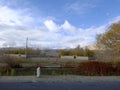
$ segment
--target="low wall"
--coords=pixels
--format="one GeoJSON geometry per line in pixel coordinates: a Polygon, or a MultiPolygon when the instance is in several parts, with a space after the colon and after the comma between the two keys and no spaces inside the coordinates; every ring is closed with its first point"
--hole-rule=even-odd
{"type": "Polygon", "coordinates": [[[59,58],[64,59],[74,59],[74,56],[62,56],[59,58]]]}
{"type": "Polygon", "coordinates": [[[61,56],[61,59],[71,59],[84,60],[89,60],[89,57],[81,56],[61,56]]]}
{"type": "Polygon", "coordinates": [[[24,54],[5,54],[12,57],[17,57],[17,58],[21,57],[25,58],[27,56],[24,54]]]}
{"type": "Polygon", "coordinates": [[[77,56],[76,59],[79,60],[89,60],[89,57],[79,56],[77,56]]]}

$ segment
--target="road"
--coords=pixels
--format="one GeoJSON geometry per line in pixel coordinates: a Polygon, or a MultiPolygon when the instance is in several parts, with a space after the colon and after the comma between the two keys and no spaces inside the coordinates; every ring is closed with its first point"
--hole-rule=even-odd
{"type": "Polygon", "coordinates": [[[120,90],[120,81],[96,81],[88,82],[84,82],[77,80],[79,81],[56,81],[46,82],[42,81],[32,82],[31,81],[25,82],[0,82],[0,90],[120,90]]]}

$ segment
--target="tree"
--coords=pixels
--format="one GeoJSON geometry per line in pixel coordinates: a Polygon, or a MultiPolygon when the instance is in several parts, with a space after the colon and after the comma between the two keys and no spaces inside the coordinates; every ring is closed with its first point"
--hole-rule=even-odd
{"type": "Polygon", "coordinates": [[[98,49],[103,51],[105,55],[110,55],[108,56],[112,59],[119,58],[120,52],[120,22],[118,23],[112,24],[104,34],[99,35],[98,34],[96,38],[97,42],[96,40],[96,45],[98,48],[98,49]]]}
{"type": "Polygon", "coordinates": [[[78,45],[74,50],[74,55],[79,56],[84,56],[84,49],[79,46],[81,45],[78,45]]]}
{"type": "MultiPolygon", "coordinates": [[[[8,54],[25,54],[26,50],[23,48],[19,48],[11,50],[6,50],[5,53],[8,54]]],[[[27,48],[27,52],[29,52],[26,54],[33,55],[40,55],[41,51],[39,48],[35,49],[29,48],[27,48]]]]}
{"type": "Polygon", "coordinates": [[[87,56],[91,57],[95,56],[95,55],[94,51],[90,50],[86,47],[84,51],[85,56],[87,56]]]}
{"type": "Polygon", "coordinates": [[[6,63],[8,67],[13,68],[18,68],[22,67],[21,64],[21,59],[20,58],[12,57],[8,55],[4,55],[3,58],[4,63],[6,63]]]}
{"type": "Polygon", "coordinates": [[[60,56],[69,55],[67,56],[71,55],[71,54],[70,50],[61,50],[59,56],[60,56]]]}
{"type": "Polygon", "coordinates": [[[61,50],[59,56],[69,55],[68,56],[70,55],[73,56],[94,56],[95,54],[95,53],[87,48],[85,49],[81,48],[79,44],[78,46],[73,49],[66,50],[65,48],[65,50],[61,50]]]}

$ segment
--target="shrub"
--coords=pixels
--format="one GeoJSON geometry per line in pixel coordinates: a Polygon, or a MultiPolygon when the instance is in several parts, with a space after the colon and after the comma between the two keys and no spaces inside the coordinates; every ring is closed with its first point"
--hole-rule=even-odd
{"type": "Polygon", "coordinates": [[[65,65],[65,67],[70,68],[72,68],[74,66],[72,62],[66,62],[65,65]]]}
{"type": "Polygon", "coordinates": [[[116,63],[114,65],[114,74],[116,75],[120,75],[120,62],[116,63]]]}
{"type": "Polygon", "coordinates": [[[1,76],[4,75],[8,75],[6,76],[10,75],[11,69],[12,68],[6,67],[0,67],[0,72],[1,76]]]}
{"type": "Polygon", "coordinates": [[[75,71],[79,73],[77,74],[86,75],[101,75],[99,76],[106,75],[120,75],[120,63],[116,63],[114,66],[111,62],[99,62],[93,61],[89,61],[87,62],[83,62],[78,65],[75,70],[77,70],[75,71]]]}
{"type": "Polygon", "coordinates": [[[19,58],[7,56],[4,56],[3,58],[4,62],[9,66],[7,67],[14,68],[18,68],[22,67],[20,63],[21,60],[19,58]]]}

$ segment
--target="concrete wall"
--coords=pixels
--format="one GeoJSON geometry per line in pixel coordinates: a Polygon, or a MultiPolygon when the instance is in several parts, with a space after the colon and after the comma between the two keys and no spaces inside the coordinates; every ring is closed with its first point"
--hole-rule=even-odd
{"type": "MultiPolygon", "coordinates": [[[[37,59],[42,60],[40,59],[45,60],[50,60],[54,59],[59,60],[57,59],[61,60],[63,59],[64,60],[73,60],[71,59],[76,60],[96,60],[96,57],[92,57],[82,56],[61,56],[60,58],[58,57],[51,57],[43,56],[45,57],[41,56],[35,56],[37,57],[33,56],[33,57],[28,56],[29,59],[37,59]]],[[[25,58],[27,56],[23,54],[7,54],[10,56],[20,58],[25,58]]]]}
{"type": "Polygon", "coordinates": [[[81,56],[77,56],[76,59],[79,60],[89,60],[89,57],[81,56]]]}
{"type": "Polygon", "coordinates": [[[23,54],[5,54],[10,56],[13,57],[19,57],[17,58],[21,57],[25,58],[27,56],[23,54]]]}
{"type": "Polygon", "coordinates": [[[61,56],[61,59],[71,59],[84,60],[89,60],[89,58],[84,56],[61,56]]]}
{"type": "Polygon", "coordinates": [[[59,58],[64,59],[74,59],[74,56],[62,56],[59,58]]]}

